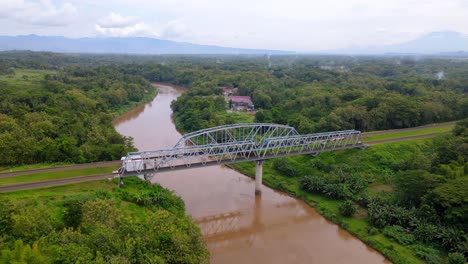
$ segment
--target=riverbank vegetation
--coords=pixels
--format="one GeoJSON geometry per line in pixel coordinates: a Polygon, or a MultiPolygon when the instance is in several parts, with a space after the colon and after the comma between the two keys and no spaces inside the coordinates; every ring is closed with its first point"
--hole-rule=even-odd
{"type": "MultiPolygon", "coordinates": [[[[292,157],[266,161],[264,165],[264,183],[275,189],[281,190],[302,199],[314,207],[324,215],[383,253],[395,263],[418,263],[422,260],[427,263],[464,263],[467,252],[468,202],[466,195],[468,189],[468,119],[458,123],[451,135],[428,139],[376,145],[364,150],[351,150],[322,153],[314,158],[307,156],[292,157]]],[[[255,165],[247,163],[230,165],[234,168],[250,176],[255,176],[255,165]]]]}
{"type": "MultiPolygon", "coordinates": [[[[334,221],[383,253],[395,263],[464,263],[467,255],[467,202],[464,197],[468,191],[467,172],[468,141],[466,131],[467,121],[462,121],[454,128],[454,133],[440,138],[374,146],[365,151],[353,150],[321,154],[316,158],[303,156],[265,162],[264,183],[303,199],[316,208],[325,216],[334,221]]],[[[195,87],[172,104],[179,130],[187,132],[225,123],[216,116],[225,110],[217,86],[237,86],[240,94],[252,96],[257,109],[255,122],[272,122],[294,126],[301,133],[308,133],[333,130],[354,129],[366,131],[405,128],[431,123],[466,118],[468,114],[467,79],[459,73],[468,70],[467,63],[444,60],[398,61],[394,59],[357,59],[353,61],[342,61],[338,58],[330,67],[322,67],[320,59],[294,64],[289,67],[272,66],[265,71],[260,70],[253,65],[245,71],[238,67],[223,71],[224,64],[211,72],[209,66],[203,76],[188,84],[195,87]],[[445,78],[438,78],[434,70],[438,67],[444,67],[445,78]],[[342,67],[336,67],[336,63],[342,63],[342,67]]],[[[232,167],[248,175],[254,175],[254,164],[236,164],[232,167]]],[[[448,132],[451,127],[428,128],[426,134],[448,132]]],[[[406,131],[406,136],[419,135],[419,131],[406,131]]],[[[387,139],[388,135],[374,135],[374,140],[380,138],[387,139]]]]}
{"type": "Polygon", "coordinates": [[[211,89],[190,89],[170,105],[175,114],[176,127],[182,131],[193,131],[201,129],[225,124],[246,123],[252,122],[254,120],[254,116],[247,112],[240,112],[226,113],[226,103],[225,99],[221,94],[221,89],[215,87],[211,89]]]}
{"type": "Polygon", "coordinates": [[[105,67],[90,70],[76,67],[57,71],[15,69],[0,76],[0,149],[0,166],[7,166],[25,164],[62,162],[69,163],[79,163],[118,159],[127,152],[134,149],[131,140],[120,135],[113,129],[111,122],[113,117],[123,109],[154,97],[155,91],[148,82],[141,77],[122,74],[105,67]]]}
{"type": "Polygon", "coordinates": [[[185,213],[184,202],[171,192],[157,185],[151,185],[137,178],[127,178],[123,187],[117,188],[116,183],[105,180],[95,182],[56,187],[40,190],[23,191],[0,195],[0,250],[0,263],[204,263],[208,263],[208,254],[199,229],[185,213]]]}

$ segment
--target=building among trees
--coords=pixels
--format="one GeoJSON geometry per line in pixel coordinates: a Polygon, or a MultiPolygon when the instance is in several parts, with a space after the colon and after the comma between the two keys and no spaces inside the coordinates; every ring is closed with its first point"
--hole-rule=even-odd
{"type": "Polygon", "coordinates": [[[229,109],[237,111],[244,110],[248,111],[252,111],[254,110],[254,106],[253,104],[250,96],[237,96],[232,95],[227,97],[227,100],[229,104],[229,109]]]}

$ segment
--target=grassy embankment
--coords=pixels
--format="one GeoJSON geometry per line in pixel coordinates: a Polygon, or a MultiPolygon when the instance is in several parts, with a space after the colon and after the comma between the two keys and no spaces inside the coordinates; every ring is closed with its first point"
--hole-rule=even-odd
{"type": "Polygon", "coordinates": [[[375,141],[394,139],[406,137],[421,136],[435,134],[449,133],[453,129],[454,125],[453,121],[448,123],[436,124],[429,126],[424,126],[419,128],[398,130],[394,130],[373,132],[363,133],[363,141],[367,143],[371,143],[375,141]]]}
{"type": "MultiPolygon", "coordinates": [[[[370,183],[365,192],[369,194],[375,194],[392,191],[391,179],[395,172],[389,168],[401,163],[430,146],[430,139],[418,139],[402,142],[390,143],[372,146],[363,151],[355,149],[350,150],[322,153],[313,159],[307,155],[286,158],[298,169],[298,175],[314,175],[314,173],[322,173],[319,168],[337,165],[344,165],[366,177],[370,183]]],[[[382,231],[375,228],[367,221],[367,211],[360,206],[353,217],[344,217],[339,212],[340,200],[332,199],[320,194],[309,193],[301,189],[300,182],[300,177],[288,177],[275,170],[272,160],[266,160],[263,166],[263,183],[271,188],[282,191],[303,200],[327,218],[350,232],[369,245],[381,252],[392,261],[396,263],[423,263],[415,255],[414,249],[400,244],[383,235],[382,231]]],[[[366,142],[410,136],[438,133],[444,133],[450,130],[453,125],[434,128],[426,127],[405,132],[392,131],[367,138],[366,142]]],[[[255,163],[237,163],[229,166],[250,177],[255,177],[255,163]]]]}
{"type": "Polygon", "coordinates": [[[16,184],[25,183],[46,181],[49,180],[61,179],[77,177],[104,174],[109,174],[113,171],[117,169],[116,166],[105,166],[101,167],[84,168],[45,172],[36,173],[0,178],[0,186],[16,184]]]}
{"type": "Polygon", "coordinates": [[[0,173],[13,172],[14,172],[37,169],[50,168],[64,166],[71,165],[71,163],[64,162],[61,162],[57,163],[43,163],[33,164],[29,164],[18,166],[11,167],[7,166],[3,167],[0,166],[0,173]]]}

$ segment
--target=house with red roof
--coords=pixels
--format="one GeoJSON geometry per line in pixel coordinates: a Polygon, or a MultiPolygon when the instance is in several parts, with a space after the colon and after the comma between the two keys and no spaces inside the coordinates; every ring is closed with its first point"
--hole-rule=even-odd
{"type": "Polygon", "coordinates": [[[254,106],[250,96],[242,96],[232,95],[227,97],[227,100],[229,104],[229,108],[232,110],[236,110],[237,111],[241,110],[252,111],[254,110],[254,106]]]}

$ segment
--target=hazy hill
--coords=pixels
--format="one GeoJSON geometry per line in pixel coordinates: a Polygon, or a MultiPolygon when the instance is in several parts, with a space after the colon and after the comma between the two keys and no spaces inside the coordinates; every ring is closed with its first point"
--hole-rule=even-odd
{"type": "MultiPolygon", "coordinates": [[[[83,38],[73,39],[60,36],[46,36],[29,35],[25,36],[0,36],[0,51],[13,50],[47,51],[65,53],[103,53],[126,54],[289,54],[294,53],[289,51],[268,50],[256,49],[245,49],[233,48],[209,45],[203,45],[159,39],[139,37],[125,38],[117,38],[113,37],[107,38],[101,37],[83,38]]],[[[429,54],[461,56],[466,56],[468,49],[468,36],[462,34],[457,32],[447,31],[442,32],[434,32],[413,40],[399,44],[365,47],[355,47],[318,53],[339,54],[429,54]]]]}
{"type": "Polygon", "coordinates": [[[386,54],[390,53],[405,54],[455,54],[459,55],[468,52],[468,36],[462,34],[457,32],[449,31],[445,31],[441,32],[433,32],[410,41],[398,44],[378,46],[366,47],[357,47],[340,50],[331,53],[363,54],[386,54]]]}
{"type": "Polygon", "coordinates": [[[151,38],[136,37],[128,38],[102,38],[98,37],[92,38],[82,38],[74,39],[57,36],[46,36],[29,35],[25,36],[0,36],[0,51],[15,50],[48,51],[66,53],[107,53],[130,54],[267,54],[286,54],[291,52],[284,51],[268,50],[231,48],[209,45],[202,45],[151,38]]]}

